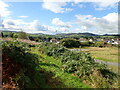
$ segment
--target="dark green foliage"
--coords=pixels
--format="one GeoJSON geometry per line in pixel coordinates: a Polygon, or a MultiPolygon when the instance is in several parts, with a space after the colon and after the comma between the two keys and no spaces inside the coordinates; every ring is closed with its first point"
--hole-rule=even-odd
{"type": "Polygon", "coordinates": [[[40,83],[41,84],[42,84],[41,81],[41,76],[38,70],[40,70],[41,69],[39,65],[40,62],[38,60],[38,56],[34,54],[32,54],[29,52],[30,50],[28,46],[30,45],[24,43],[18,42],[13,42],[7,41],[9,42],[2,42],[2,54],[8,54],[6,55],[16,62],[16,63],[21,66],[19,72],[20,73],[16,73],[13,80],[17,83],[15,84],[18,84],[18,87],[22,89],[25,88],[34,88],[41,87],[40,83]]]}
{"type": "Polygon", "coordinates": [[[53,43],[44,43],[39,46],[39,48],[42,48],[41,50],[41,52],[43,52],[49,56],[56,56],[56,57],[61,55],[68,50],[64,48],[62,45],[54,44],[53,43]],[[43,48],[42,47],[43,47],[43,48]]]}
{"type": "Polygon", "coordinates": [[[92,84],[94,83],[96,86],[97,87],[109,87],[109,86],[114,84],[113,81],[115,80],[117,82],[118,75],[112,72],[108,69],[107,69],[106,65],[102,64],[100,64],[96,63],[89,53],[79,52],[73,52],[68,50],[62,46],[58,44],[46,43],[44,43],[40,45],[39,48],[41,52],[47,54],[48,56],[52,56],[60,60],[61,60],[62,64],[62,67],[61,67],[64,72],[73,73],[75,74],[79,77],[84,80],[86,80],[86,78],[90,78],[90,81],[92,77],[93,79],[91,80],[96,80],[98,81],[94,81],[92,84]],[[97,74],[99,78],[98,79],[94,79],[96,78],[96,74],[93,73],[98,73],[99,71],[99,74],[97,74]],[[100,82],[103,81],[101,82],[105,82],[106,85],[102,85],[104,84],[100,82]],[[99,84],[101,85],[96,85],[99,84]],[[100,77],[99,75],[100,73],[100,77]]]}
{"type": "Polygon", "coordinates": [[[8,34],[8,38],[9,37],[13,38],[14,34],[15,33],[11,32],[8,34]]]}
{"type": "Polygon", "coordinates": [[[18,38],[23,39],[28,39],[28,37],[26,33],[24,32],[19,32],[18,37],[18,38]]]}
{"type": "Polygon", "coordinates": [[[61,42],[62,45],[68,48],[77,47],[81,46],[80,45],[80,42],[78,40],[70,38],[66,38],[68,39],[62,39],[61,42]]]}
{"type": "Polygon", "coordinates": [[[85,70],[84,72],[82,71],[82,73],[89,73],[86,71],[89,71],[96,67],[96,64],[93,58],[91,58],[90,54],[81,52],[77,53],[78,52],[72,52],[68,50],[62,46],[57,44],[47,43],[43,43],[45,44],[41,44],[39,48],[40,48],[41,52],[43,52],[47,54],[48,56],[52,56],[58,58],[60,58],[63,65],[65,71],[70,73],[74,73],[82,68],[86,68],[82,70],[85,70]]]}
{"type": "Polygon", "coordinates": [[[84,41],[86,42],[80,42],[80,44],[82,47],[87,46],[92,46],[93,44],[93,43],[89,41],[84,41]]]}
{"type": "Polygon", "coordinates": [[[13,38],[18,38],[18,34],[14,33],[13,38]]]}
{"type": "Polygon", "coordinates": [[[0,37],[4,37],[3,32],[1,32],[0,35],[0,37]]]}

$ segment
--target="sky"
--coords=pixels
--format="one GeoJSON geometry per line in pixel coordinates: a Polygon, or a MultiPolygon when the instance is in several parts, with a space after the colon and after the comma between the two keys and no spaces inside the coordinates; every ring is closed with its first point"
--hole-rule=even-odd
{"type": "Polygon", "coordinates": [[[7,29],[6,30],[18,31],[22,30],[28,33],[42,33],[47,34],[66,33],[82,33],[87,32],[97,34],[114,34],[118,33],[118,0],[108,0],[104,1],[100,0],[56,0],[58,1],[52,0],[41,0],[39,1],[33,0],[37,2],[33,2],[32,0],[18,0],[18,2],[14,2],[11,0],[0,0],[0,27],[5,26],[3,27],[7,29]]]}

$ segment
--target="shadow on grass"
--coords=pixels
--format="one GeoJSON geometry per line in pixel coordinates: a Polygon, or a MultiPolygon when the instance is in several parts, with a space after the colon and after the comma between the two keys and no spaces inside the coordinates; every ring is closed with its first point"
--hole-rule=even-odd
{"type": "Polygon", "coordinates": [[[41,73],[43,80],[42,81],[44,84],[42,88],[65,88],[66,86],[62,83],[60,78],[59,77],[55,77],[55,74],[54,73],[50,71],[45,71],[44,69],[39,72],[41,73]],[[44,87],[44,85],[45,85],[45,86],[44,87]],[[46,86],[48,87],[45,87],[46,86]]]}

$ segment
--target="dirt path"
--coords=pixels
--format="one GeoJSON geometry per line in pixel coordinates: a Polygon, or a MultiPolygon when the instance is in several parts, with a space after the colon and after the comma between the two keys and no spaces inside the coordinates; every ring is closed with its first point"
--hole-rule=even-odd
{"type": "Polygon", "coordinates": [[[107,64],[105,65],[109,65],[120,66],[120,63],[117,63],[105,61],[101,60],[95,59],[95,62],[107,64]]]}

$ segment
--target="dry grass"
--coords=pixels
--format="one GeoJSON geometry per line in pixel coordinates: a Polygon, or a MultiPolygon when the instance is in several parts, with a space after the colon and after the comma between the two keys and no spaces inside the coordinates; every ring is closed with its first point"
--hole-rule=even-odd
{"type": "Polygon", "coordinates": [[[119,56],[118,52],[118,48],[117,47],[113,47],[107,48],[109,47],[105,48],[93,47],[88,47],[88,49],[87,47],[85,51],[91,53],[91,54],[94,58],[106,61],[113,62],[118,62],[118,54],[119,56]]]}
{"type": "MultiPolygon", "coordinates": [[[[15,39],[18,41],[28,43],[34,45],[39,45],[41,43],[33,41],[25,39],[15,39]]],[[[9,41],[13,40],[13,38],[2,38],[2,40],[9,41]]]]}

